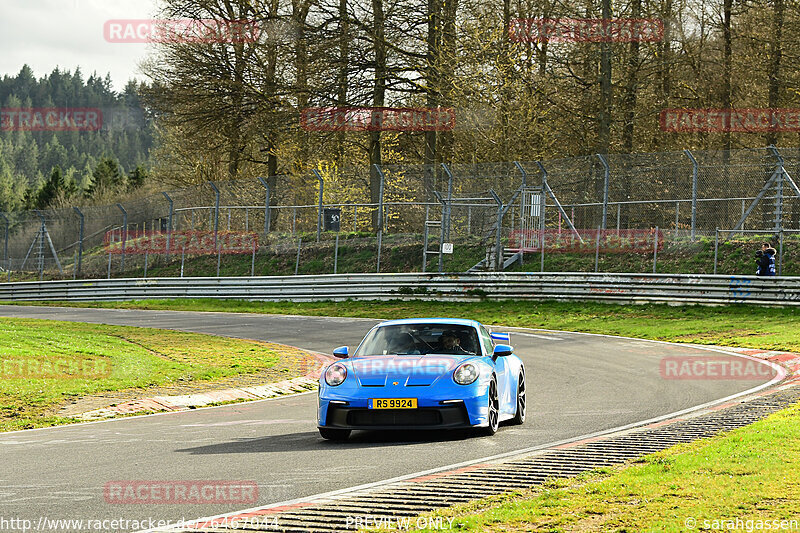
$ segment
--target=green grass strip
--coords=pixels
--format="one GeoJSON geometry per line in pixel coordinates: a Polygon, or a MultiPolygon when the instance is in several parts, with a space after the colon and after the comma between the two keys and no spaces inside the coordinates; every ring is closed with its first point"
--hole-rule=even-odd
{"type": "Polygon", "coordinates": [[[79,303],[73,302],[35,303],[41,305],[107,308],[195,311],[239,312],[317,316],[360,317],[387,319],[418,317],[438,317],[472,318],[487,324],[586,332],[690,343],[800,352],[800,308],[770,308],[742,305],[711,307],[702,306],[626,305],[595,303],[508,301],[454,302],[429,301],[341,302],[298,303],[284,302],[255,302],[240,300],[182,299],[178,300],[150,300],[126,302],[79,303]]]}
{"type": "Polygon", "coordinates": [[[279,353],[264,343],[199,334],[156,329],[41,320],[0,318],[0,432],[53,425],[71,421],[49,414],[53,408],[74,398],[110,391],[208,381],[280,367],[276,373],[281,380],[296,376],[285,366],[286,354],[279,353]]]}

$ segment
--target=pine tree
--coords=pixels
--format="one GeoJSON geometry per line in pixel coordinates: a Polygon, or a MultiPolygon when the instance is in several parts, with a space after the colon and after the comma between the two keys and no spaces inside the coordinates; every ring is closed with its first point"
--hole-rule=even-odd
{"type": "Polygon", "coordinates": [[[101,160],[95,168],[92,174],[92,182],[86,190],[85,195],[90,198],[96,198],[104,194],[118,192],[125,183],[125,177],[121,172],[118,162],[108,157],[101,160]]]}

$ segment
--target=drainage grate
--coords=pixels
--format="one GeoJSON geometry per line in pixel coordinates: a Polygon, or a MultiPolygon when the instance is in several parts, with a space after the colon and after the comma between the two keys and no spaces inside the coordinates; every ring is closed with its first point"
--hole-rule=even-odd
{"type": "Polygon", "coordinates": [[[299,505],[290,509],[267,509],[238,516],[240,521],[227,527],[208,524],[192,527],[199,532],[266,531],[307,533],[355,530],[365,525],[354,522],[354,517],[369,517],[370,523],[396,523],[397,519],[410,518],[441,508],[518,489],[528,489],[542,484],[547,478],[568,478],[596,468],[619,464],[665,449],[676,444],[689,442],[748,425],[800,400],[800,387],[794,387],[701,415],[663,425],[633,430],[625,434],[547,450],[533,456],[494,464],[475,465],[455,471],[396,483],[367,491],[350,493],[331,499],[299,505]]]}

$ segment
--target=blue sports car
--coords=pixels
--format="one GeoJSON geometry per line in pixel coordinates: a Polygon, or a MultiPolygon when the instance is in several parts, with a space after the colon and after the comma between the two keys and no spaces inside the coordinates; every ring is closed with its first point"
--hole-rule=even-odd
{"type": "Polygon", "coordinates": [[[513,352],[508,334],[490,333],[484,325],[472,320],[431,318],[387,321],[379,324],[370,330],[352,355],[346,346],[335,349],[334,355],[342,360],[330,364],[320,377],[318,419],[319,432],[323,438],[331,440],[347,440],[352,430],[476,428],[481,433],[491,435],[497,431],[500,422],[508,420],[515,424],[523,424],[526,413],[526,395],[524,363],[513,352]]]}

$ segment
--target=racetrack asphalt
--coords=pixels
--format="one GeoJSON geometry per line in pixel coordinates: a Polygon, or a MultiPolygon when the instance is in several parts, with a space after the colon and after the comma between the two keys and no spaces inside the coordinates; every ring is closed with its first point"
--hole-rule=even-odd
{"type": "MultiPolygon", "coordinates": [[[[475,437],[467,433],[389,432],[355,432],[348,443],[323,442],[316,429],[316,394],[310,394],[196,410],[29,431],[0,434],[0,518],[55,519],[187,520],[318,494],[580,436],[673,413],[742,392],[769,381],[770,377],[748,380],[716,379],[666,380],[661,373],[663,357],[709,357],[725,359],[731,356],[690,347],[630,339],[514,328],[511,341],[527,368],[529,418],[523,426],[504,426],[494,437],[475,437]],[[256,481],[259,488],[256,503],[183,504],[111,504],[104,501],[103,488],[108,482],[125,480],[229,480],[256,481]]],[[[377,320],[224,313],[0,306],[0,316],[34,318],[174,329],[283,343],[328,354],[339,344],[354,347],[377,320]]]]}

